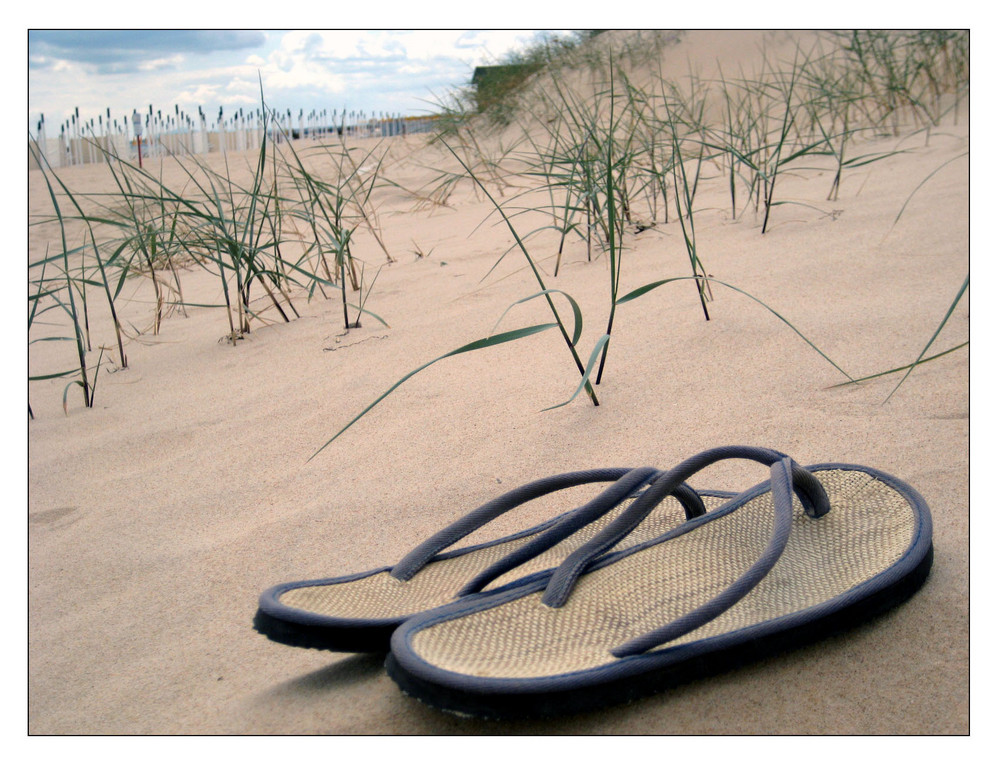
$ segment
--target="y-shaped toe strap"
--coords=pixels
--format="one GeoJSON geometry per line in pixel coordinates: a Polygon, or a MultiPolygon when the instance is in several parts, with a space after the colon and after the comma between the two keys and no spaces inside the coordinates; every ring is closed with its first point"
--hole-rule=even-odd
{"type": "Polygon", "coordinates": [[[565,473],[540,479],[512,490],[483,505],[435,534],[410,552],[390,571],[391,576],[402,581],[410,579],[430,561],[435,555],[506,512],[532,500],[553,492],[579,485],[590,483],[617,481],[632,471],[626,468],[603,469],[565,473]]]}
{"type": "MultiPolygon", "coordinates": [[[[533,538],[526,544],[488,567],[463,587],[457,595],[462,596],[478,592],[498,577],[537,556],[604,515],[662,473],[652,468],[638,468],[628,473],[594,499],[570,513],[561,521],[533,538]]],[[[705,507],[702,499],[689,485],[683,483],[670,493],[682,504],[687,520],[706,514],[705,507]]]]}
{"type": "Polygon", "coordinates": [[[771,486],[774,509],[774,529],[770,540],[762,556],[732,584],[712,599],[684,615],[661,627],[624,643],[611,650],[611,654],[620,658],[641,654],[665,643],[683,636],[712,621],[733,606],[755,587],[772,569],[785,549],[792,526],[793,512],[792,494],[793,464],[791,458],[785,458],[771,466],[771,486]]]}
{"type": "MultiPolygon", "coordinates": [[[[544,532],[476,577],[460,594],[476,592],[498,576],[546,550],[610,510],[643,485],[660,474],[656,469],[648,467],[634,469],[614,468],[572,472],[540,479],[510,491],[475,510],[442,530],[412,550],[390,571],[390,575],[401,581],[409,580],[439,553],[506,512],[532,500],[553,492],[579,485],[600,482],[615,483],[591,501],[571,512],[544,532]]],[[[682,503],[689,518],[705,513],[701,498],[688,485],[681,485],[672,492],[682,503]]]]}
{"type": "Polygon", "coordinates": [[[692,475],[707,466],[722,459],[737,458],[749,459],[771,466],[771,480],[776,516],[774,535],[762,558],[727,590],[690,614],[647,635],[642,636],[615,649],[615,655],[630,655],[641,652],[693,630],[714,618],[730,607],[758,583],[774,565],[784,548],[791,527],[792,491],[797,493],[808,515],[817,519],[830,510],[829,498],[817,478],[780,452],[755,447],[733,446],[709,450],[689,459],[658,477],[635,503],[607,526],[604,531],[574,552],[555,570],[541,600],[545,605],[557,608],[565,604],[578,578],[594,560],[616,544],[642,521],[666,495],[692,475]]]}

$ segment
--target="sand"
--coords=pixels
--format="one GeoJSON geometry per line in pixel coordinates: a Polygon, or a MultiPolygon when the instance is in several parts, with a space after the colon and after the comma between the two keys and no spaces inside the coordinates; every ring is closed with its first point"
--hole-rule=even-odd
{"type": "MultiPolygon", "coordinates": [[[[887,402],[898,376],[832,389],[843,377],[774,315],[739,293],[717,286],[706,323],[690,282],[668,285],[619,308],[597,408],[582,396],[566,407],[541,411],[568,398],[580,378],[555,332],[444,361],[416,375],[314,459],[312,454],[405,372],[490,332],[508,305],[538,289],[516,250],[491,269],[515,242],[468,185],[457,189],[448,207],[419,207],[402,190],[381,190],[377,199],[385,245],[397,260],[380,271],[366,307],[384,318],[345,333],[337,300],[295,298],[301,317],[286,324],[273,312],[233,347],[224,311],[198,307],[170,315],[152,335],[149,280],[136,280],[122,313],[144,333],[127,343],[128,368],[101,372],[94,409],[85,409],[75,386],[62,410],[63,381],[31,383],[28,431],[28,731],[35,734],[960,734],[969,732],[969,348],[919,367],[887,402]],[[296,649],[270,642],[250,628],[259,592],[277,582],[355,572],[394,562],[433,531],[508,488],[553,473],[599,466],[670,466],[702,449],[724,444],[754,444],[784,450],[802,464],[835,461],[874,466],[907,481],[926,498],[934,518],[935,565],[926,586],[906,605],[862,627],[802,649],[622,707],[545,722],[491,723],[449,717],[403,696],[382,669],[382,658],[296,649]]],[[[830,170],[804,170],[781,180],[783,197],[814,205],[777,207],[766,235],[752,211],[732,222],[719,180],[701,190],[697,246],[710,274],[770,304],[851,375],[861,376],[910,363],[935,331],[969,270],[969,169],[966,159],[949,163],[900,210],[924,177],[969,147],[968,117],[916,136],[875,138],[864,148],[909,150],[846,175],[837,202],[826,202],[830,170]]],[[[558,278],[552,276],[557,237],[549,231],[530,240],[554,286],[570,293],[584,309],[583,356],[604,330],[608,305],[608,257],[588,261],[582,241],[569,244],[558,278]]],[[[627,235],[621,290],[689,272],[680,228],[673,222],[627,235]]],[[[749,32],[722,45],[708,33],[692,33],[667,63],[693,57],[708,63],[722,49],[735,64],[758,55],[749,32]]],[[[393,174],[415,188],[434,177],[433,157],[415,135],[393,145],[393,174]]],[[[716,467],[692,480],[696,487],[740,490],[765,477],[743,464],[716,467]]],[[[28,349],[31,374],[74,364],[72,345],[40,342],[28,349]]],[[[180,274],[191,303],[220,301],[218,280],[195,267],[180,274]]],[[[108,171],[97,166],[65,169],[59,175],[76,191],[110,190],[108,171]]],[[[944,350],[970,337],[967,293],[933,347],[944,350]]],[[[513,308],[501,329],[549,320],[542,302],[513,308]]],[[[386,256],[361,233],[356,248],[369,280],[386,256]]],[[[45,215],[49,204],[40,173],[29,172],[29,212],[45,215]]],[[[49,225],[29,232],[30,260],[57,244],[49,225]]],[[[498,534],[546,517],[546,507],[498,523],[498,534]]],[[[94,342],[113,345],[109,322],[95,308],[94,342]]],[[[180,174],[168,161],[164,180],[180,185],[180,174]]]]}

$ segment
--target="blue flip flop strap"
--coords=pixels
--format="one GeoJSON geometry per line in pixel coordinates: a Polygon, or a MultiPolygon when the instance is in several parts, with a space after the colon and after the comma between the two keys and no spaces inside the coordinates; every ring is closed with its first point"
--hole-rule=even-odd
{"type": "Polygon", "coordinates": [[[595,559],[614,546],[633,530],[667,495],[688,478],[705,467],[720,460],[737,458],[753,460],[769,466],[785,459],[789,460],[794,490],[802,502],[807,514],[817,519],[830,510],[829,500],[823,487],[814,476],[782,453],[775,450],[744,446],[727,446],[708,450],[686,460],[674,468],[660,475],[635,503],[614,520],[599,534],[576,550],[556,569],[545,591],[542,602],[552,607],[559,607],[566,602],[578,578],[595,559]]]}
{"type": "MultiPolygon", "coordinates": [[[[458,592],[459,597],[478,592],[498,577],[542,553],[604,515],[643,486],[659,476],[662,472],[651,468],[638,468],[628,473],[594,499],[569,514],[560,522],[533,538],[526,544],[488,567],[468,583],[458,592]]],[[[688,484],[682,484],[671,494],[679,500],[688,519],[705,514],[704,501],[688,484]]]]}
{"type": "Polygon", "coordinates": [[[772,569],[784,551],[791,531],[793,515],[792,491],[793,461],[789,458],[785,458],[771,466],[771,490],[774,507],[774,529],[769,543],[758,560],[732,584],[713,598],[670,623],[624,643],[611,650],[612,655],[621,658],[644,653],[658,646],[683,636],[712,621],[737,603],[759,583],[772,569]]]}
{"type": "MultiPolygon", "coordinates": [[[[405,581],[411,578],[427,564],[435,555],[506,512],[532,500],[553,492],[575,486],[589,483],[618,481],[635,471],[627,468],[609,468],[584,471],[570,472],[540,479],[512,490],[483,505],[440,531],[416,547],[391,569],[390,575],[399,580],[405,581]]],[[[601,494],[615,493],[613,486],[601,494]]],[[[654,468],[644,468],[650,474],[656,473],[654,468]]]]}

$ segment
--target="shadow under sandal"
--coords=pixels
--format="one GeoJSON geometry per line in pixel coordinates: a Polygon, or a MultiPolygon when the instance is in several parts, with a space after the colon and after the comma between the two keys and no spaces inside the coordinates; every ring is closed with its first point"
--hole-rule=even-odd
{"type": "MultiPolygon", "coordinates": [[[[551,572],[569,553],[604,528],[616,514],[628,507],[660,472],[653,468],[612,468],[559,474],[512,490],[463,517],[415,548],[395,566],[332,578],[284,583],[270,588],[261,595],[253,623],[256,630],[272,640],[292,646],[352,652],[387,652],[392,632],[409,617],[462,598],[473,598],[488,585],[501,580],[491,591],[502,590],[551,572]],[[614,482],[591,501],[529,529],[485,543],[442,552],[501,515],[532,500],[568,488],[599,482],[614,482]]],[[[731,494],[701,497],[684,483],[670,491],[673,497],[626,541],[628,545],[652,538],[687,520],[705,513],[705,500],[714,507],[731,494]]]]}
{"type": "Polygon", "coordinates": [[[624,702],[815,640],[866,620],[904,601],[922,585],[932,565],[931,518],[924,499],[902,481],[869,467],[828,463],[802,468],[785,455],[769,449],[735,446],[709,450],[660,475],[632,505],[571,555],[550,576],[470,601],[453,603],[408,621],[394,634],[386,669],[403,691],[435,707],[458,714],[495,718],[535,717],[571,713],[624,702]],[[771,479],[648,542],[607,554],[676,487],[710,463],[729,458],[750,459],[769,466],[771,479]]]}

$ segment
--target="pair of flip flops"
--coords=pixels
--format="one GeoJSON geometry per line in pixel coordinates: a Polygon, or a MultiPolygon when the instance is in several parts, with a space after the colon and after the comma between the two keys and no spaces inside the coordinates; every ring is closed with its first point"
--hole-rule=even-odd
{"type": "Polygon", "coordinates": [[[254,627],[272,640],[290,645],[341,651],[388,651],[386,670],[404,692],[446,712],[494,718],[552,716],[624,702],[815,640],[868,619],[908,599],[925,581],[933,559],[931,516],[921,495],[900,480],[870,467],[832,463],[801,467],[781,451],[732,445],[703,452],[664,472],[650,468],[597,470],[563,474],[527,484],[475,510],[418,546],[395,566],[334,578],[285,583],[261,594],[254,627]],[[486,543],[447,550],[503,513],[550,493],[598,481],[611,484],[589,502],[524,531],[486,543]],[[770,467],[770,479],[743,492],[695,491],[685,482],[704,467],[723,459],[748,459],[770,467]]]}

